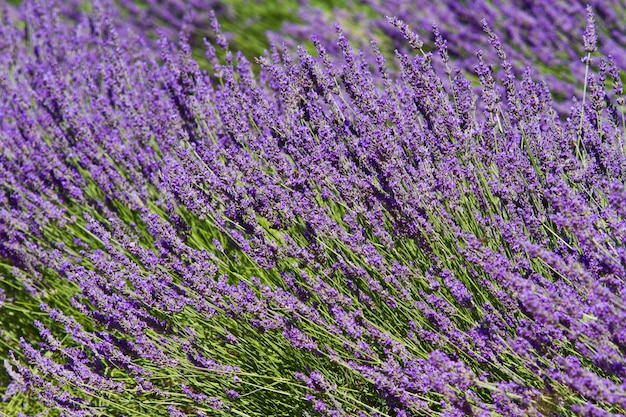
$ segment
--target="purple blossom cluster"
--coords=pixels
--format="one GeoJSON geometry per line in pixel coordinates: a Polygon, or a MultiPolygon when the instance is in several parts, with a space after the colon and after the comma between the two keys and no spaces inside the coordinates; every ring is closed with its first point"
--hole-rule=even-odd
{"type": "Polygon", "coordinates": [[[213,14],[209,16],[218,43],[205,45],[211,71],[201,70],[191,54],[188,29],[182,26],[177,45],[161,36],[156,57],[141,35],[120,29],[111,4],[101,3],[67,23],[51,1],[25,1],[11,18],[5,8],[0,26],[0,97],[0,178],[0,263],[0,314],[15,316],[23,305],[30,307],[30,333],[6,326],[10,348],[4,366],[12,381],[2,396],[6,402],[21,395],[64,416],[290,416],[620,416],[626,414],[626,157],[622,85],[617,60],[596,52],[592,8],[571,17],[589,22],[580,50],[588,51],[580,94],[565,120],[558,117],[551,84],[534,78],[529,70],[517,74],[516,44],[502,41],[487,19],[483,27],[492,52],[478,53],[474,73],[480,84],[479,95],[456,66],[458,39],[442,27],[434,31],[436,51],[424,51],[417,35],[401,20],[390,18],[389,29],[416,51],[396,54],[393,72],[375,42],[367,54],[354,51],[338,26],[334,52],[316,40],[316,54],[275,47],[257,60],[262,70],[257,76],[245,55],[231,52],[213,14]],[[493,63],[504,69],[503,81],[493,74],[493,63]]]}

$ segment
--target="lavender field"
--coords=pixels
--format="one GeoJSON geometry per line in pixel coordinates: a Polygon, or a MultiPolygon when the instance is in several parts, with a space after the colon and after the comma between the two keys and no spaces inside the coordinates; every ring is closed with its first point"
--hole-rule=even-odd
{"type": "Polygon", "coordinates": [[[626,124],[623,83],[626,79],[626,3],[622,0],[441,0],[263,1],[249,0],[0,0],[0,416],[33,417],[219,417],[626,416],[626,124]]]}

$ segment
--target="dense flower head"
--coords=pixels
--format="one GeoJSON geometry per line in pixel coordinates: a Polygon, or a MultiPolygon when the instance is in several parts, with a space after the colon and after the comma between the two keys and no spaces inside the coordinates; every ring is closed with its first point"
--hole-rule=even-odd
{"type": "MultiPolygon", "coordinates": [[[[563,52],[588,54],[587,62],[573,59],[586,70],[567,117],[562,118],[552,96],[561,86],[517,66],[525,58],[514,33],[503,36],[491,13],[469,37],[490,46],[474,55],[475,91],[459,49],[476,48],[449,30],[461,12],[433,28],[435,50],[429,52],[403,12],[381,26],[410,47],[398,49],[391,64],[375,43],[366,51],[354,50],[347,31],[336,25],[333,50],[317,37],[316,53],[275,46],[258,59],[259,75],[244,54],[231,52],[213,13],[207,15],[217,43],[206,42],[211,70],[203,70],[193,58],[188,29],[182,28],[176,44],[164,32],[153,46],[143,33],[121,23],[116,4],[103,2],[67,21],[49,0],[37,0],[4,13],[0,29],[0,97],[0,151],[0,317],[9,324],[0,336],[7,348],[5,370],[11,381],[2,398],[11,405],[25,399],[66,416],[137,415],[483,416],[620,415],[626,414],[626,153],[621,78],[623,48],[601,59],[594,45],[612,45],[595,33],[592,9],[574,7],[559,27],[589,22],[579,46],[563,52]],[[502,68],[504,78],[494,74],[494,64],[502,68]]],[[[518,10],[502,4],[500,14],[518,10]]]]}

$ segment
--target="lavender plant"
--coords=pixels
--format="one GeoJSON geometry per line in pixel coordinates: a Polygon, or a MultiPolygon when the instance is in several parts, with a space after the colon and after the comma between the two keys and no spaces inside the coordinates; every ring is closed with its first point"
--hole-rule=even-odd
{"type": "Polygon", "coordinates": [[[4,413],[36,412],[38,406],[62,416],[292,416],[495,416],[626,415],[626,291],[625,132],[620,71],[614,59],[598,54],[591,8],[586,15],[584,87],[565,121],[558,118],[550,87],[527,71],[519,74],[488,21],[483,27],[506,77],[495,76],[485,54],[478,53],[474,72],[481,85],[477,96],[462,69],[457,69],[442,35],[435,30],[436,52],[428,52],[409,26],[391,19],[412,50],[395,56],[398,72],[390,71],[375,42],[369,56],[353,50],[339,27],[336,32],[342,65],[317,41],[317,54],[274,47],[257,61],[262,71],[256,76],[244,54],[231,52],[213,15],[216,44],[205,45],[211,71],[202,71],[192,56],[188,28],[182,27],[177,45],[161,37],[159,61],[146,47],[143,37],[120,28],[106,3],[79,15],[76,26],[60,18],[51,2],[25,1],[14,19],[4,12],[0,32],[0,111],[0,294],[5,370],[12,380],[4,390],[4,413]],[[225,64],[216,60],[218,48],[224,52],[225,64]]]}

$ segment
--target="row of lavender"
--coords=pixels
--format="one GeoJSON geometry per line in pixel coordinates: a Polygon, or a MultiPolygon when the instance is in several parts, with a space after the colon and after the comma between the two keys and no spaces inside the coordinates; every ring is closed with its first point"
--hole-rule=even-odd
{"type": "MultiPolygon", "coordinates": [[[[508,49],[509,61],[518,68],[530,67],[543,73],[544,77],[550,84],[551,91],[564,105],[556,106],[560,112],[567,113],[571,99],[584,79],[585,66],[580,59],[583,52],[580,36],[585,26],[585,6],[591,5],[597,17],[596,28],[600,34],[599,49],[603,55],[613,56],[619,68],[626,67],[626,9],[622,0],[566,1],[488,0],[472,1],[445,0],[434,3],[427,0],[408,1],[402,0],[359,0],[358,3],[369,7],[375,16],[395,16],[419,28],[428,28],[436,24],[442,35],[447,41],[450,55],[458,68],[471,72],[476,64],[475,50],[484,49],[486,61],[496,64],[498,58],[494,49],[489,47],[488,38],[482,34],[482,20],[486,19],[488,24],[497,32],[508,49]]],[[[358,22],[358,32],[376,35],[382,40],[388,41],[391,49],[406,50],[406,44],[401,35],[387,24],[384,18],[371,18],[372,13],[343,10],[337,16],[346,22],[358,22]]],[[[324,14],[311,8],[304,8],[300,16],[305,23],[286,23],[281,33],[269,37],[277,41],[291,37],[294,45],[304,36],[321,27],[332,27],[332,21],[324,14]]],[[[334,44],[331,31],[318,31],[327,34],[328,45],[334,44]]],[[[430,36],[425,38],[431,46],[434,39],[430,36]]]]}
{"type": "MultiPolygon", "coordinates": [[[[358,0],[345,9],[336,9],[332,15],[313,6],[321,1],[311,2],[302,2],[298,22],[287,21],[279,31],[268,34],[269,39],[279,45],[284,41],[293,48],[307,40],[313,32],[319,34],[324,47],[336,57],[342,56],[334,38],[333,22],[338,19],[343,23],[351,40],[366,50],[370,38],[377,38],[382,42],[383,54],[392,54],[395,48],[407,52],[406,45],[400,33],[392,28],[382,16],[395,16],[420,28],[428,28],[435,24],[449,44],[449,53],[458,68],[472,73],[477,62],[474,52],[478,49],[485,49],[486,61],[497,63],[497,56],[482,33],[482,18],[486,19],[509,49],[509,61],[518,68],[530,67],[541,71],[561,105],[556,108],[566,115],[571,100],[584,77],[585,66],[580,59],[582,49],[579,40],[585,24],[585,6],[590,3],[599,19],[596,26],[601,35],[599,49],[603,55],[613,56],[619,68],[626,66],[626,8],[621,0],[565,1],[468,1],[447,0],[434,4],[430,1],[378,0],[358,0]]],[[[185,24],[189,27],[194,45],[201,45],[201,36],[211,36],[207,10],[214,9],[218,15],[229,22],[238,19],[247,31],[252,28],[241,6],[218,0],[152,0],[145,2],[120,2],[121,8],[115,8],[113,0],[106,0],[118,22],[131,25],[142,33],[160,33],[173,38],[185,24]]],[[[83,0],[72,0],[61,3],[61,14],[78,20],[83,0]]],[[[426,36],[428,47],[434,46],[433,36],[426,36]]],[[[245,43],[237,42],[238,47],[246,47],[245,43]]]]}
{"type": "MultiPolygon", "coordinates": [[[[482,32],[482,18],[497,32],[508,49],[509,61],[519,69],[530,67],[542,73],[558,103],[554,107],[562,114],[567,114],[573,97],[584,79],[585,65],[580,58],[583,52],[580,37],[585,25],[585,6],[591,5],[597,17],[596,28],[600,32],[599,51],[606,56],[611,55],[620,69],[626,67],[626,8],[621,0],[568,1],[484,0],[471,2],[454,0],[441,1],[433,5],[431,1],[377,0],[361,0],[348,2],[348,7],[335,9],[333,14],[317,7],[326,2],[319,0],[301,1],[298,23],[288,19],[279,31],[267,33],[268,38],[279,46],[284,42],[293,49],[309,39],[312,33],[319,34],[321,43],[336,58],[342,58],[334,34],[334,20],[342,22],[350,40],[364,50],[369,59],[376,59],[368,50],[369,39],[376,38],[381,42],[383,55],[389,56],[396,49],[409,52],[401,34],[388,24],[383,16],[394,16],[419,28],[429,28],[435,24],[448,44],[450,54],[457,67],[471,74],[477,62],[474,52],[479,49],[484,50],[486,62],[494,62],[497,72],[502,72],[497,63],[497,55],[482,32]]],[[[238,28],[257,34],[252,19],[244,9],[252,6],[236,2],[216,0],[160,0],[116,2],[112,0],[101,0],[111,12],[113,20],[120,25],[129,25],[142,34],[159,34],[175,40],[178,31],[185,27],[190,31],[192,47],[202,49],[202,37],[212,37],[207,10],[213,9],[220,18],[229,22],[238,21],[238,28]]],[[[83,0],[70,0],[59,3],[61,15],[78,21],[85,6],[83,0]]],[[[250,39],[240,40],[237,34],[226,33],[227,37],[251,54],[254,50],[249,48],[250,39]]],[[[427,49],[434,49],[434,37],[425,36],[427,49]]],[[[149,45],[155,45],[151,38],[145,37],[149,45]]],[[[274,23],[278,24],[285,17],[281,15],[274,23]]],[[[255,13],[262,13],[266,9],[261,8],[255,13]]],[[[288,3],[283,2],[280,7],[287,7],[288,3]]]]}
{"type": "MultiPolygon", "coordinates": [[[[496,35],[484,24],[484,34],[506,74],[499,82],[479,53],[475,72],[480,82],[480,97],[462,72],[455,71],[443,38],[435,31],[436,54],[425,52],[421,40],[399,19],[388,22],[415,50],[397,56],[391,72],[375,43],[367,55],[354,52],[338,29],[338,51],[326,52],[323,41],[315,41],[318,56],[275,49],[259,60],[262,71],[257,78],[245,56],[226,53],[226,65],[219,65],[213,45],[206,44],[212,73],[202,72],[192,58],[185,26],[176,45],[160,39],[160,59],[135,35],[113,20],[113,5],[99,4],[70,24],[58,17],[49,1],[25,2],[14,20],[5,17],[0,28],[0,96],[10,98],[0,103],[0,282],[3,288],[2,343],[11,350],[4,365],[13,380],[5,392],[6,412],[18,410],[25,398],[67,416],[218,415],[441,416],[618,415],[626,414],[626,251],[625,132],[620,74],[613,59],[595,56],[596,41],[591,16],[582,44],[590,70],[567,121],[558,118],[548,85],[535,81],[529,70],[517,77],[496,35]]],[[[212,19],[218,47],[229,48],[212,19]]]]}

